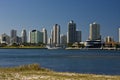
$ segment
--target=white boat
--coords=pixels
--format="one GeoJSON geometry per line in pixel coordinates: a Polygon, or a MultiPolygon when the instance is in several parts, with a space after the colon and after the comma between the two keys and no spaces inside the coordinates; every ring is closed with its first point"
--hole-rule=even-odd
{"type": "Polygon", "coordinates": [[[56,47],[46,46],[47,49],[64,49],[61,47],[56,47]]]}

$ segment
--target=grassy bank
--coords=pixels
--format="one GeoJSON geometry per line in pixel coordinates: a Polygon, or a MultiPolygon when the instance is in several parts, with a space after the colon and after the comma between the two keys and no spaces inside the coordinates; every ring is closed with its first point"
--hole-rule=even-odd
{"type": "Polygon", "coordinates": [[[65,72],[67,73],[57,72],[55,72],[48,69],[41,68],[38,64],[29,64],[31,65],[27,65],[11,68],[0,68],[0,80],[120,80],[120,76],[115,76],[101,75],[85,74],[69,73],[65,72]]]}

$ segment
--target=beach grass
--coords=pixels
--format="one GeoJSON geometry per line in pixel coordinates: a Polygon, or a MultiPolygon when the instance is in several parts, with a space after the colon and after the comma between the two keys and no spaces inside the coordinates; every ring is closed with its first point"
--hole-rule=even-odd
{"type": "Polygon", "coordinates": [[[28,64],[30,65],[25,65],[16,67],[6,68],[0,68],[0,80],[120,80],[120,76],[118,75],[119,76],[115,75],[117,76],[103,75],[87,74],[70,73],[66,72],[57,72],[47,69],[40,67],[40,65],[38,64],[28,64]]]}

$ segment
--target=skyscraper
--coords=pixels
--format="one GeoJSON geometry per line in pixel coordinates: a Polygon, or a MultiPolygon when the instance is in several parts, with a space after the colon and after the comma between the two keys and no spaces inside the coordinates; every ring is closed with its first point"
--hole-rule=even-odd
{"type": "Polygon", "coordinates": [[[119,29],[119,44],[120,42],[120,27],[119,29]]]}
{"type": "Polygon", "coordinates": [[[76,31],[76,42],[81,42],[81,31],[76,31]]]}
{"type": "Polygon", "coordinates": [[[51,30],[51,46],[53,43],[53,30],[51,30]]]}
{"type": "Polygon", "coordinates": [[[29,31],[28,36],[28,40],[29,44],[31,41],[31,34],[30,36],[31,31],[29,31]]]}
{"type": "Polygon", "coordinates": [[[11,34],[10,41],[11,44],[16,43],[17,43],[17,30],[11,30],[11,34]]]}
{"type": "Polygon", "coordinates": [[[100,29],[100,24],[98,24],[94,22],[95,23],[90,24],[90,29],[89,40],[94,40],[92,41],[97,40],[101,40],[100,29]]]}
{"type": "Polygon", "coordinates": [[[43,43],[46,44],[47,44],[47,31],[44,27],[42,31],[43,33],[43,43]]]}
{"type": "Polygon", "coordinates": [[[30,43],[34,43],[35,44],[39,43],[43,43],[43,33],[39,31],[35,30],[32,30],[30,33],[30,43]]]}
{"type": "Polygon", "coordinates": [[[67,43],[74,43],[76,39],[76,23],[73,23],[75,22],[71,20],[68,24],[68,28],[67,37],[67,43]]]}
{"type": "Polygon", "coordinates": [[[60,25],[56,24],[53,26],[53,33],[52,31],[53,41],[53,45],[55,46],[59,46],[60,44],[60,25]]]}
{"type": "Polygon", "coordinates": [[[67,43],[67,36],[62,34],[60,36],[60,41],[61,45],[65,46],[67,43]]]}
{"type": "Polygon", "coordinates": [[[21,33],[22,44],[23,43],[27,43],[27,33],[25,29],[23,29],[21,33]]]}

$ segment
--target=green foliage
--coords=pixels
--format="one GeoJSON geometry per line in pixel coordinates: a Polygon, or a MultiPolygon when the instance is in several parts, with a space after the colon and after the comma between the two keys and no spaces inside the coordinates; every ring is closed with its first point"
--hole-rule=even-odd
{"type": "Polygon", "coordinates": [[[67,47],[72,47],[73,43],[69,43],[68,42],[67,47]]]}
{"type": "Polygon", "coordinates": [[[18,47],[19,45],[20,44],[14,43],[10,46],[18,47]]]}
{"type": "Polygon", "coordinates": [[[0,47],[3,47],[8,45],[6,43],[2,43],[1,45],[0,43],[0,47]]]}
{"type": "Polygon", "coordinates": [[[120,48],[120,44],[116,44],[115,47],[116,48],[120,48]]]}

